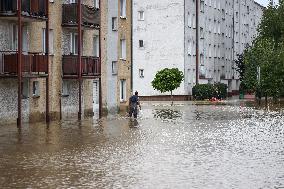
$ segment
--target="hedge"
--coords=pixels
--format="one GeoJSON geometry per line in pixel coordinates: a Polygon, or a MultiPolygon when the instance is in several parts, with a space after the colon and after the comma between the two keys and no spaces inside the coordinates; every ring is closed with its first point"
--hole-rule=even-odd
{"type": "Polygon", "coordinates": [[[196,85],[192,88],[192,92],[194,99],[199,100],[212,99],[210,98],[214,97],[218,99],[223,99],[227,97],[227,85],[222,83],[217,83],[213,85],[211,84],[200,84],[196,85]]]}

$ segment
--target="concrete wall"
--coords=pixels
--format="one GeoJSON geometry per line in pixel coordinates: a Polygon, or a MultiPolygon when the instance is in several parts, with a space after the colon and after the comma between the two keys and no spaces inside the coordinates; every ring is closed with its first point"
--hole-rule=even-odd
{"type": "MultiPolygon", "coordinates": [[[[141,96],[158,95],[161,93],[154,90],[151,85],[151,81],[154,79],[156,72],[164,68],[170,68],[175,67],[184,72],[184,60],[185,62],[184,53],[184,0],[166,0],[162,1],[156,0],[146,0],[142,1],[138,0],[133,0],[133,40],[132,44],[133,48],[133,81],[134,91],[138,90],[141,96]],[[138,21],[138,11],[144,11],[145,17],[144,21],[138,21]],[[139,40],[143,40],[145,45],[144,48],[139,48],[139,40]],[[144,69],[144,77],[139,77],[139,69],[144,69]]],[[[184,85],[183,83],[177,90],[173,91],[174,94],[185,94],[184,85]]]]}
{"type": "MultiPolygon", "coordinates": [[[[120,40],[125,39],[126,41],[126,59],[121,59],[120,55],[117,57],[119,57],[118,62],[118,68],[117,87],[116,89],[117,93],[117,104],[119,104],[119,107],[121,111],[125,111],[127,109],[128,105],[128,100],[132,94],[131,91],[131,71],[132,59],[131,48],[132,40],[131,42],[132,35],[131,31],[132,9],[131,10],[132,1],[130,0],[126,0],[126,18],[119,18],[118,21],[118,38],[117,49],[118,55],[122,51],[121,47],[120,40]],[[120,80],[125,80],[126,82],[126,95],[125,100],[121,101],[120,96],[121,95],[120,88],[121,88],[120,84],[120,80]]],[[[121,5],[119,0],[118,13],[118,15],[121,15],[120,9],[121,5]]]]}
{"type": "Polygon", "coordinates": [[[102,80],[103,106],[108,112],[112,113],[116,113],[119,109],[121,110],[125,109],[128,104],[127,101],[131,94],[131,12],[131,0],[126,0],[126,18],[120,18],[120,0],[115,1],[109,0],[107,1],[102,1],[101,12],[102,20],[101,27],[101,35],[102,65],[102,80]],[[126,101],[120,103],[120,80],[122,79],[126,80],[126,101]],[[126,59],[122,60],[120,56],[121,49],[120,42],[121,38],[126,40],[126,59]],[[113,60],[117,62],[117,74],[112,74],[112,64],[113,60]],[[117,17],[117,29],[113,30],[112,27],[112,18],[117,17]]]}
{"type": "Polygon", "coordinates": [[[117,79],[117,74],[113,74],[112,71],[112,62],[114,61],[118,61],[119,57],[118,56],[118,50],[117,45],[119,40],[118,39],[118,30],[112,30],[112,17],[116,17],[118,22],[119,18],[118,11],[118,1],[108,0],[107,19],[107,29],[106,33],[107,37],[107,63],[106,61],[107,70],[106,68],[107,74],[107,91],[109,91],[107,94],[107,105],[108,111],[112,113],[117,112],[118,103],[117,102],[117,98],[119,90],[117,90],[117,84],[118,86],[117,79]]]}

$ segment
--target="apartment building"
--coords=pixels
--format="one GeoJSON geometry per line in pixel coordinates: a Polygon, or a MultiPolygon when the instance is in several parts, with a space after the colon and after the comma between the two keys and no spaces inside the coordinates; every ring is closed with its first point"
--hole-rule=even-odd
{"type": "Polygon", "coordinates": [[[131,95],[131,73],[132,67],[131,61],[132,57],[131,48],[131,29],[132,13],[131,9],[132,1],[130,0],[107,0],[103,2],[103,6],[101,10],[103,18],[102,19],[102,60],[103,70],[102,74],[104,74],[102,88],[103,86],[103,109],[108,112],[112,113],[116,113],[120,110],[126,110],[128,104],[128,100],[131,95]]]}
{"type": "Polygon", "coordinates": [[[11,122],[18,121],[18,126],[23,121],[28,122],[64,118],[78,116],[79,119],[84,116],[93,114],[94,103],[100,95],[95,95],[93,91],[98,91],[101,75],[101,70],[99,54],[100,13],[99,6],[99,2],[95,0],[66,0],[62,1],[44,0],[0,0],[0,85],[0,104],[1,108],[0,115],[0,120],[11,122]]]}
{"type": "Polygon", "coordinates": [[[173,92],[177,95],[191,95],[193,86],[197,83],[210,83],[221,82],[228,85],[228,91],[231,93],[237,92],[239,87],[239,80],[235,68],[234,61],[237,54],[242,53],[246,45],[250,44],[257,33],[257,27],[260,22],[262,15],[263,7],[252,0],[169,0],[162,1],[154,0],[145,0],[146,1],[133,0],[133,7],[133,90],[139,90],[142,96],[162,95],[151,87],[151,82],[159,69],[175,67],[184,72],[185,79],[180,88],[173,92]]]}

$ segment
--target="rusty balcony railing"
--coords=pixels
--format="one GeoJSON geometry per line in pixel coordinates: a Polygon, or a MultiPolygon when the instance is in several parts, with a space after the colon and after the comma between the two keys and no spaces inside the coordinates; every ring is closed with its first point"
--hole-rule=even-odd
{"type": "MultiPolygon", "coordinates": [[[[81,73],[83,77],[90,77],[99,76],[100,74],[100,60],[98,57],[84,56],[82,58],[82,63],[81,67],[82,73],[81,73]]],[[[79,77],[79,69],[78,60],[78,56],[74,55],[64,55],[62,61],[63,76],[79,77]]]]}
{"type": "MultiPolygon", "coordinates": [[[[22,14],[23,16],[38,17],[47,17],[46,10],[46,1],[44,0],[22,0],[22,14]]],[[[0,15],[3,16],[16,16],[17,14],[17,0],[0,0],[0,15]]]]}
{"type": "MultiPolygon", "coordinates": [[[[38,75],[44,73],[45,75],[48,71],[48,60],[46,55],[32,54],[28,54],[26,55],[22,54],[22,73],[24,73],[32,75],[38,75]]],[[[18,53],[12,52],[0,52],[0,74],[3,75],[17,75],[18,69],[18,53]]]]}
{"type": "MultiPolygon", "coordinates": [[[[82,4],[82,25],[88,27],[98,28],[100,23],[100,10],[92,7],[87,6],[82,4]]],[[[70,4],[63,4],[62,7],[62,26],[66,26],[71,27],[76,26],[78,25],[77,10],[77,3],[74,3],[70,4]]]]}

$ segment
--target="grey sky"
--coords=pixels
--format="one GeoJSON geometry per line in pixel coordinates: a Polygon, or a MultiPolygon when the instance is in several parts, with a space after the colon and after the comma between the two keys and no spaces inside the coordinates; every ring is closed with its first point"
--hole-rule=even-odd
{"type": "MultiPolygon", "coordinates": [[[[257,2],[261,4],[262,5],[267,6],[270,1],[271,0],[254,0],[257,2]]],[[[278,0],[275,0],[275,2],[278,2],[278,0]]]]}

